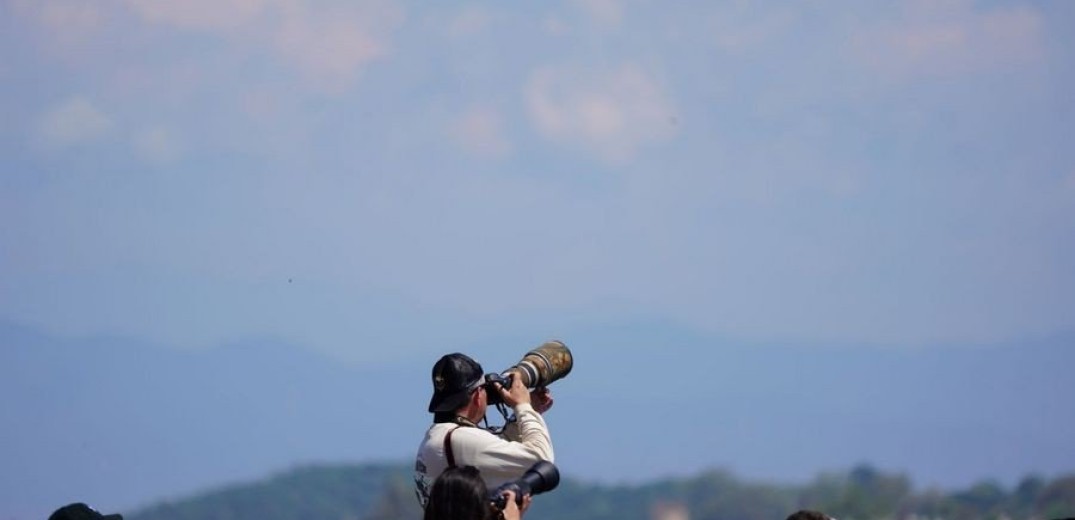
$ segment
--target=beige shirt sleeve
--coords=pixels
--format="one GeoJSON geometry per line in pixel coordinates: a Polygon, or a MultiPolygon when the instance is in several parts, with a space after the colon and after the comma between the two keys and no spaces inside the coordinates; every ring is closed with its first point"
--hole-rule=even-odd
{"type": "Polygon", "coordinates": [[[542,460],[554,462],[554,451],[547,426],[542,416],[528,404],[521,404],[514,408],[517,420],[511,433],[505,432],[507,438],[502,438],[480,429],[472,428],[461,428],[453,434],[453,446],[457,449],[456,456],[457,465],[472,465],[478,467],[490,488],[518,478],[535,463],[542,460]],[[457,437],[461,442],[454,442],[457,437]]]}

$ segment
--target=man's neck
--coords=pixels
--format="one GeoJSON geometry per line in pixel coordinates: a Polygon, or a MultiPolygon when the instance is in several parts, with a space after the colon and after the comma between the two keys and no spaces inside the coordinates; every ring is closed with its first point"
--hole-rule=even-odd
{"type": "Polygon", "coordinates": [[[469,413],[462,409],[455,412],[442,412],[434,414],[434,423],[453,423],[476,427],[479,422],[484,419],[484,414],[469,413]]]}
{"type": "Polygon", "coordinates": [[[463,416],[457,416],[456,421],[459,424],[464,425],[462,426],[478,427],[477,422],[463,416]]]}
{"type": "Polygon", "coordinates": [[[458,416],[462,419],[464,419],[475,425],[483,419],[485,415],[485,410],[476,406],[468,406],[458,411],[458,416]]]}

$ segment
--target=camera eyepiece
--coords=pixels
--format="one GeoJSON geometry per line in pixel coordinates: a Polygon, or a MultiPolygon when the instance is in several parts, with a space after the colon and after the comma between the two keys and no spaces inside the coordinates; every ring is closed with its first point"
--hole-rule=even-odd
{"type": "Polygon", "coordinates": [[[484,375],[484,384],[487,392],[488,400],[488,404],[495,405],[503,403],[503,399],[496,387],[496,383],[500,385],[506,390],[512,386],[515,375],[510,371],[503,374],[490,373],[484,375]]]}

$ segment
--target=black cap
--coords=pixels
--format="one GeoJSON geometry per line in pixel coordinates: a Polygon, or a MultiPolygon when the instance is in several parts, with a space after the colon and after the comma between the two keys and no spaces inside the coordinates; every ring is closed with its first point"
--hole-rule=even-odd
{"type": "Polygon", "coordinates": [[[454,411],[464,405],[470,393],[479,386],[483,376],[482,366],[468,356],[460,353],[453,353],[441,357],[434,366],[432,372],[432,380],[434,392],[429,404],[428,411],[432,413],[454,411]]]}
{"type": "Polygon", "coordinates": [[[103,515],[84,503],[72,503],[57,510],[51,515],[48,520],[124,520],[121,514],[115,514],[103,515]]]}

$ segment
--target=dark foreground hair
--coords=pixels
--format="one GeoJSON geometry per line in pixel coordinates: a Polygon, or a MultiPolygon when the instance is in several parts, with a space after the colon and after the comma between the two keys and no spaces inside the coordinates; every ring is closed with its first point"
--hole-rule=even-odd
{"type": "Polygon", "coordinates": [[[833,520],[829,516],[818,511],[810,510],[801,510],[794,513],[787,518],[787,520],[833,520]]]}
{"type": "Polygon", "coordinates": [[[58,509],[50,515],[49,520],[123,520],[122,514],[114,514],[104,515],[82,502],[67,505],[58,509]]]}
{"type": "Polygon", "coordinates": [[[473,466],[448,468],[433,483],[425,510],[423,520],[490,520],[496,517],[489,501],[487,486],[478,469],[473,466]]]}

